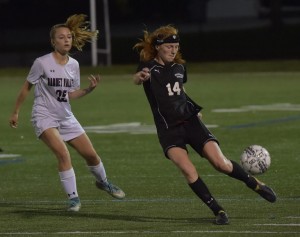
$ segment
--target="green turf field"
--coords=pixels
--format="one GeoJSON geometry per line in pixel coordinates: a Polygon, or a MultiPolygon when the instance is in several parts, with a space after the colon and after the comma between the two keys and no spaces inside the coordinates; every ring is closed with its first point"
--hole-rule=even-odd
{"type": "Polygon", "coordinates": [[[1,103],[0,124],[0,146],[3,150],[0,154],[0,236],[161,236],[207,236],[211,237],[244,236],[300,236],[300,155],[299,151],[300,117],[300,61],[289,62],[227,63],[194,64],[190,66],[189,82],[185,86],[188,93],[192,98],[204,107],[203,119],[220,141],[222,150],[228,158],[238,161],[243,149],[250,144],[259,144],[265,146],[271,154],[272,162],[270,169],[258,178],[271,186],[278,194],[278,201],[273,204],[267,203],[243,184],[217,172],[203,159],[190,149],[191,158],[214,195],[228,212],[231,223],[227,226],[216,226],[212,224],[213,218],[212,214],[208,209],[192,192],[177,169],[164,157],[153,129],[152,115],[141,86],[132,85],[132,74],[136,66],[121,66],[108,69],[82,69],[82,85],[87,86],[86,77],[90,71],[101,73],[103,79],[100,86],[91,94],[84,98],[72,101],[73,111],[88,133],[103,161],[109,178],[126,192],[127,196],[124,201],[113,200],[105,193],[95,188],[93,179],[81,158],[71,149],[78,188],[83,207],[79,213],[67,213],[64,193],[61,188],[56,167],[56,160],[50,151],[35,137],[30,121],[32,94],[22,107],[18,129],[9,128],[8,121],[15,99],[29,69],[0,69],[0,99],[1,103]]]}

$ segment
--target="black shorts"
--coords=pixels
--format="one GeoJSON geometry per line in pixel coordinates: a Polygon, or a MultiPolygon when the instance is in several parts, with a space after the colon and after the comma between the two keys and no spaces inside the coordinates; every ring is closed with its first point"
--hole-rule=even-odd
{"type": "Polygon", "coordinates": [[[188,120],[176,126],[172,127],[168,129],[160,129],[158,132],[158,137],[166,157],[168,158],[167,152],[170,148],[175,147],[179,147],[185,149],[187,152],[188,150],[186,145],[189,144],[199,155],[203,157],[203,148],[206,143],[211,140],[216,142],[219,144],[218,140],[216,138],[208,129],[202,122],[196,114],[188,120]]]}

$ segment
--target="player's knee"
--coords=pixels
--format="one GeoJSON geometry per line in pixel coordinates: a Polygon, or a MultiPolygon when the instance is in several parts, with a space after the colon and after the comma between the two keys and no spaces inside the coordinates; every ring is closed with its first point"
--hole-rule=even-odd
{"type": "Polygon", "coordinates": [[[100,158],[96,153],[87,153],[89,154],[85,154],[84,153],[83,158],[86,160],[87,164],[93,166],[99,164],[100,158]]]}
{"type": "Polygon", "coordinates": [[[55,154],[58,160],[62,162],[65,162],[70,161],[70,152],[69,154],[68,150],[62,150],[55,152],[55,154]]]}
{"type": "Polygon", "coordinates": [[[219,161],[213,164],[214,167],[217,171],[228,174],[229,173],[232,171],[232,166],[229,161],[228,163],[227,160],[221,160],[223,161],[219,161]]]}

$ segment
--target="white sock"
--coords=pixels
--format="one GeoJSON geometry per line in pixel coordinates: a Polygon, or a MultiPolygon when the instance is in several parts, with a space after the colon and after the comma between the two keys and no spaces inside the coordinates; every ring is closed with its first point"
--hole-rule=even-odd
{"type": "Polygon", "coordinates": [[[107,178],[105,169],[103,164],[101,160],[100,163],[96,166],[88,166],[88,168],[90,171],[95,177],[98,182],[107,182],[107,178]]]}
{"type": "Polygon", "coordinates": [[[76,182],[76,180],[75,173],[73,168],[70,169],[66,171],[59,172],[60,180],[64,190],[66,193],[69,199],[71,199],[77,197],[78,197],[76,182]]]}

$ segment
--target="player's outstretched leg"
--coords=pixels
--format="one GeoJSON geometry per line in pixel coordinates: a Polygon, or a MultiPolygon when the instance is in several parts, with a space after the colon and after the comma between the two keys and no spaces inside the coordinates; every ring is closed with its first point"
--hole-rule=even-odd
{"type": "Polygon", "coordinates": [[[108,181],[102,182],[100,182],[96,181],[96,184],[97,188],[101,189],[101,190],[105,191],[113,197],[118,199],[122,199],[125,198],[125,193],[117,186],[108,181]]]}
{"type": "Polygon", "coordinates": [[[252,176],[251,178],[255,180],[257,184],[256,185],[254,188],[251,188],[256,192],[262,197],[266,200],[272,203],[274,203],[275,202],[277,198],[275,193],[272,189],[262,182],[260,181],[256,178],[252,176]]]}
{"type": "Polygon", "coordinates": [[[233,168],[232,172],[229,175],[228,173],[229,176],[242,181],[251,189],[258,193],[259,195],[268,201],[273,203],[274,202],[276,201],[276,195],[274,191],[269,187],[260,181],[256,178],[250,175],[244,171],[240,165],[235,162],[236,161],[231,160],[231,161],[233,168]]]}

